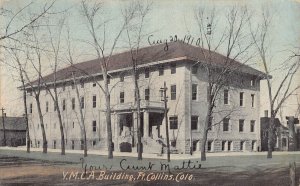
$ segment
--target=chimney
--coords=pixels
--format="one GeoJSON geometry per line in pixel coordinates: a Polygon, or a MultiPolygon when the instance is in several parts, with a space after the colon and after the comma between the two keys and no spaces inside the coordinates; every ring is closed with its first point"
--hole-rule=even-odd
{"type": "Polygon", "coordinates": [[[268,117],[268,110],[265,110],[264,113],[264,117],[268,117]]]}

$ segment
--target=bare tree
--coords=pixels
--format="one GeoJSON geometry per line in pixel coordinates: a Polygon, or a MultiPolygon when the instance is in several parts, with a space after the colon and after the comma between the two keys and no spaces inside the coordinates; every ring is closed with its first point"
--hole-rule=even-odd
{"type": "Polygon", "coordinates": [[[300,63],[299,54],[293,53],[284,61],[279,69],[283,74],[282,79],[276,80],[278,86],[272,82],[271,78],[272,70],[270,65],[273,59],[271,52],[271,47],[268,43],[270,40],[270,34],[272,27],[272,17],[268,11],[264,10],[261,17],[262,21],[255,29],[250,23],[251,35],[262,63],[263,69],[266,74],[267,89],[268,93],[270,116],[269,122],[268,137],[268,151],[267,158],[272,158],[272,154],[274,143],[275,120],[279,110],[283,104],[294,92],[300,88],[300,85],[293,86],[293,82],[295,78],[295,75],[299,68],[300,63]]]}
{"type": "MultiPolygon", "coordinates": [[[[206,161],[206,154],[205,150],[208,132],[213,124],[211,120],[216,112],[219,112],[217,108],[217,101],[221,91],[227,87],[229,87],[229,85],[238,71],[238,69],[242,64],[235,61],[243,56],[253,44],[252,42],[248,42],[249,35],[245,34],[245,28],[247,24],[248,17],[247,16],[247,9],[243,8],[239,9],[235,7],[231,7],[227,12],[225,26],[225,28],[219,28],[215,7],[207,14],[204,9],[200,9],[196,10],[195,15],[200,40],[195,44],[199,46],[199,51],[202,55],[204,59],[203,62],[199,58],[199,61],[191,66],[190,73],[191,73],[194,67],[200,67],[205,73],[207,80],[207,107],[201,143],[201,161],[206,161]],[[217,51],[222,51],[222,47],[225,52],[225,57],[221,59],[217,59],[215,56],[217,51]],[[219,66],[215,60],[220,60],[221,64],[219,66]],[[216,32],[217,29],[222,31],[216,32]]],[[[230,110],[223,118],[229,117],[228,113],[233,113],[230,110]]],[[[243,63],[247,62],[250,58],[246,58],[243,63]]],[[[215,125],[222,123],[220,122],[216,122],[215,125]]],[[[192,144],[191,146],[191,152],[192,150],[192,144]]]]}
{"type": "MultiPolygon", "coordinates": [[[[138,152],[138,160],[142,160],[142,153],[141,126],[140,115],[141,117],[140,106],[140,92],[138,82],[139,70],[138,65],[140,60],[143,60],[141,56],[139,56],[139,51],[142,39],[146,36],[143,33],[145,18],[149,12],[151,7],[151,4],[147,4],[145,5],[140,2],[135,2],[137,3],[132,3],[124,12],[124,19],[133,19],[132,24],[128,24],[126,27],[126,33],[130,50],[131,57],[132,69],[135,91],[135,104],[137,112],[137,128],[138,144],[137,148],[138,152]]],[[[128,20],[124,22],[128,22],[131,20],[128,20]]]]}
{"type": "MultiPolygon", "coordinates": [[[[35,3],[32,1],[20,9],[15,12],[12,10],[2,7],[0,9],[0,14],[1,20],[6,20],[7,24],[5,26],[5,31],[4,33],[0,35],[0,41],[4,40],[8,40],[15,41],[25,44],[20,40],[19,41],[17,36],[18,34],[29,30],[31,26],[35,24],[42,18],[48,14],[55,3],[55,1],[51,1],[50,3],[45,3],[41,11],[34,14],[30,14],[29,20],[25,20],[26,15],[28,15],[26,11],[35,3]]],[[[0,45],[0,47],[7,47],[4,45],[0,45]]]]}
{"type": "MultiPolygon", "coordinates": [[[[14,62],[16,62],[16,65],[12,64],[7,64],[7,63],[4,65],[8,65],[17,71],[18,73],[19,78],[17,78],[21,81],[21,85],[19,88],[22,90],[23,96],[22,95],[23,100],[24,112],[24,116],[26,128],[26,143],[27,153],[30,153],[30,142],[31,138],[30,137],[29,126],[28,117],[27,102],[26,85],[26,81],[24,75],[25,72],[26,74],[25,67],[26,69],[27,60],[24,60],[22,64],[21,56],[22,55],[20,54],[25,52],[21,50],[21,46],[19,46],[17,42],[13,42],[16,44],[12,47],[8,47],[10,48],[6,50],[8,53],[9,57],[13,59],[14,62]]],[[[3,61],[2,61],[2,62],[6,63],[3,61]]]]}
{"type": "Polygon", "coordinates": [[[31,90],[29,90],[33,92],[37,107],[40,122],[43,141],[43,153],[47,153],[47,140],[45,131],[43,114],[41,108],[40,97],[41,91],[43,87],[42,76],[42,48],[40,44],[40,38],[38,38],[37,34],[37,30],[35,27],[31,27],[32,45],[33,47],[33,45],[36,47],[32,48],[26,47],[26,54],[27,58],[31,63],[32,67],[34,68],[37,73],[38,77],[36,81],[32,82],[28,74],[29,73],[24,73],[26,79],[31,90]]]}
{"type": "Polygon", "coordinates": [[[53,74],[54,76],[52,85],[48,85],[42,76],[40,78],[42,79],[45,89],[49,92],[52,99],[56,108],[56,110],[60,127],[61,139],[61,155],[65,155],[65,143],[64,128],[62,120],[61,109],[59,105],[59,99],[57,89],[57,79],[56,75],[58,66],[60,60],[59,58],[59,54],[61,46],[61,36],[64,22],[65,18],[61,18],[63,19],[59,19],[58,23],[56,26],[58,29],[57,33],[55,34],[57,38],[55,42],[55,40],[53,34],[49,25],[47,26],[48,28],[50,43],[51,48],[50,51],[53,54],[50,54],[53,59],[54,62],[53,67],[53,74]],[[53,88],[53,92],[52,94],[51,88],[53,88]]]}
{"type": "Polygon", "coordinates": [[[82,1],[81,5],[83,15],[87,22],[87,28],[92,39],[91,44],[95,50],[97,58],[100,64],[104,83],[104,88],[100,87],[103,92],[105,96],[106,117],[107,129],[108,154],[109,159],[113,158],[113,145],[112,138],[111,115],[110,92],[108,82],[109,75],[108,70],[109,72],[108,66],[112,55],[118,41],[122,33],[132,18],[124,18],[120,28],[116,33],[116,35],[113,40],[110,48],[108,52],[106,52],[107,46],[107,34],[106,36],[107,29],[107,25],[110,20],[97,20],[100,16],[105,17],[101,11],[103,10],[104,6],[102,3],[95,3],[90,6],[91,2],[87,3],[86,1],[82,1]],[[102,33],[100,37],[98,33],[102,33]],[[101,32],[97,30],[102,30],[101,32]]]}

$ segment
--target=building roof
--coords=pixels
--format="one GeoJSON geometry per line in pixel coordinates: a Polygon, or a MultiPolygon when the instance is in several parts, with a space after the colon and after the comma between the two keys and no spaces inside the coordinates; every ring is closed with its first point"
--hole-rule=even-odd
{"type": "MultiPolygon", "coordinates": [[[[18,130],[23,131],[21,130],[26,130],[26,128],[25,119],[22,117],[4,117],[5,130],[18,130]]],[[[0,130],[3,130],[2,117],[0,117],[0,130]]]]}
{"type": "MultiPolygon", "coordinates": [[[[164,50],[165,44],[160,44],[142,48],[139,51],[139,58],[136,65],[145,65],[152,62],[156,62],[161,61],[174,59],[174,61],[181,59],[187,59],[187,61],[199,61],[205,64],[205,56],[209,56],[209,51],[204,49],[200,51],[200,47],[195,46],[184,43],[179,41],[175,42],[168,43],[168,50],[166,51],[164,50]]],[[[71,65],[56,72],[56,81],[61,81],[72,78],[72,72],[75,72],[76,77],[91,75],[101,74],[101,67],[98,59],[95,59],[71,65]]],[[[122,53],[115,54],[110,57],[108,67],[108,71],[113,71],[131,67],[132,63],[130,50],[122,53]]],[[[253,68],[249,66],[233,60],[232,63],[237,66],[239,72],[245,73],[256,76],[262,78],[266,77],[266,74],[253,68]]],[[[212,56],[212,63],[217,66],[223,66],[227,58],[220,54],[215,52],[211,52],[212,56]]],[[[52,73],[42,78],[47,83],[53,82],[54,78],[54,74],[52,73]]],[[[37,83],[37,81],[34,81],[33,84],[37,83]]]]}

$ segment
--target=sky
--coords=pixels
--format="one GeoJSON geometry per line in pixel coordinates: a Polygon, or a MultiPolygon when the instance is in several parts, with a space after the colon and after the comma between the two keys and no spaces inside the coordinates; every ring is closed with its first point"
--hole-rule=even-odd
{"type": "MultiPolygon", "coordinates": [[[[295,46],[299,46],[300,40],[299,34],[300,32],[300,0],[254,0],[250,1],[242,0],[212,0],[208,1],[200,0],[189,0],[185,1],[175,0],[162,0],[160,1],[153,1],[152,9],[147,17],[144,32],[149,35],[153,33],[153,38],[158,39],[164,39],[176,35],[183,38],[187,33],[197,38],[197,28],[194,17],[195,8],[204,7],[208,10],[215,6],[219,22],[220,28],[225,25],[226,20],[225,17],[226,10],[233,6],[240,8],[245,6],[254,13],[253,19],[254,23],[261,21],[260,17],[262,7],[267,7],[273,16],[270,40],[272,58],[273,80],[275,85],[281,77],[281,71],[276,70],[280,65],[290,54],[286,49],[294,49],[295,46]]],[[[68,9],[67,22],[71,31],[71,36],[74,43],[74,49],[77,61],[82,61],[95,58],[95,56],[90,47],[84,41],[90,39],[86,28],[86,21],[82,17],[80,11],[80,0],[56,0],[53,11],[57,12],[63,10],[68,9]]],[[[0,69],[0,107],[4,107],[9,116],[22,115],[23,107],[21,93],[16,87],[20,86],[20,82],[16,79],[16,75],[13,69],[1,64],[0,69]]],[[[113,38],[121,24],[122,18],[121,10],[130,2],[125,0],[115,1],[104,0],[103,2],[105,7],[103,16],[98,19],[110,19],[109,25],[107,23],[108,38],[113,38]]],[[[26,0],[1,0],[1,5],[7,8],[17,10],[23,7],[32,1],[26,0]]],[[[262,82],[261,91],[261,113],[266,109],[268,105],[267,101],[266,84],[262,82]]],[[[28,11],[33,12],[39,12],[45,1],[36,1],[26,9],[24,19],[28,11]]],[[[285,105],[286,112],[295,113],[294,104],[296,96],[285,105]]],[[[254,58],[251,66],[262,71],[261,63],[258,58],[254,58]]],[[[124,46],[123,38],[121,38],[118,47],[115,52],[120,52],[126,49],[124,46]]],[[[23,21],[14,21],[12,29],[22,25],[23,21]]],[[[44,68],[44,74],[49,74],[52,68],[44,68]]],[[[148,46],[147,38],[143,40],[142,46],[148,46]]],[[[45,58],[43,63],[49,63],[49,59],[45,58]]],[[[2,17],[3,21],[7,23],[7,17],[2,17]]],[[[0,58],[6,59],[2,52],[0,58]]],[[[63,67],[69,64],[64,63],[59,67],[63,67]]],[[[221,30],[215,35],[221,35],[221,30]]],[[[300,79],[300,74],[297,78],[300,79]]]]}

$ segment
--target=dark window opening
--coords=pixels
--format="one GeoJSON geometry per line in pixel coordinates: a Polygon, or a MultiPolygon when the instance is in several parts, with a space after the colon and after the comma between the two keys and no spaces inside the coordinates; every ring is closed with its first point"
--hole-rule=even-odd
{"type": "Polygon", "coordinates": [[[171,74],[175,74],[176,72],[176,64],[174,63],[170,65],[171,70],[171,74]]]}
{"type": "Polygon", "coordinates": [[[125,96],[124,93],[125,92],[120,92],[120,103],[124,103],[125,99],[124,101],[125,98],[123,97],[125,96]]]}
{"type": "Polygon", "coordinates": [[[198,116],[191,116],[191,130],[197,130],[198,122],[198,116]]]}
{"type": "Polygon", "coordinates": [[[169,117],[170,127],[170,129],[178,129],[178,117],[176,116],[171,116],[173,117],[169,117]]]}
{"type": "Polygon", "coordinates": [[[171,85],[171,100],[176,100],[176,85],[171,85]]]}
{"type": "Polygon", "coordinates": [[[239,132],[243,132],[244,130],[244,121],[245,120],[241,119],[239,121],[239,132]]]}

